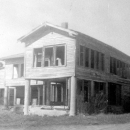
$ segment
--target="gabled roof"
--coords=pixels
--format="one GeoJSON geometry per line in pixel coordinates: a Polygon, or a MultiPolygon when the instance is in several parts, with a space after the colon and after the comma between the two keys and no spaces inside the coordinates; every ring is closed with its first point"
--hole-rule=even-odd
{"type": "Polygon", "coordinates": [[[0,60],[5,60],[9,59],[20,58],[24,57],[24,53],[19,53],[21,54],[17,54],[13,55],[0,58],[0,60]]]}
{"type": "Polygon", "coordinates": [[[31,32],[26,35],[25,35],[18,39],[20,42],[24,42],[26,45],[27,46],[39,39],[48,33],[55,30],[59,33],[63,33],[61,34],[66,35],[70,37],[82,37],[87,41],[89,39],[94,42],[91,42],[101,49],[103,53],[104,52],[105,52],[111,56],[123,61],[130,64],[130,56],[129,56],[115,48],[96,39],[92,37],[77,31],[72,30],[63,28],[63,27],[58,26],[51,24],[47,22],[45,22],[45,23],[37,27],[31,31],[31,32]]]}
{"type": "Polygon", "coordinates": [[[55,29],[60,30],[60,31],[68,34],[68,35],[73,37],[73,36],[78,34],[76,32],[69,29],[66,29],[62,27],[51,24],[47,22],[46,22],[41,25],[37,27],[27,34],[18,39],[18,41],[23,42],[27,44],[29,44],[37,40],[47,33],[49,29],[50,30],[55,29]]]}

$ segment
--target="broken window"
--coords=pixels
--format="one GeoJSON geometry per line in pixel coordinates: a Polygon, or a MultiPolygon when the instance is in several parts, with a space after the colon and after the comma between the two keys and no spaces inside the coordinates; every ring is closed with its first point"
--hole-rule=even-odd
{"type": "Polygon", "coordinates": [[[44,65],[45,67],[50,66],[60,66],[65,65],[65,46],[62,46],[58,45],[60,46],[47,47],[45,48],[44,57],[44,65]]]}
{"type": "Polygon", "coordinates": [[[91,50],[91,68],[94,68],[94,50],[91,50]]]}
{"type": "Polygon", "coordinates": [[[48,47],[46,48],[45,49],[45,53],[44,57],[45,55],[44,61],[44,65],[45,67],[49,66],[53,66],[54,64],[54,56],[53,47],[48,47]]]}
{"type": "Polygon", "coordinates": [[[34,59],[33,66],[36,67],[41,67],[42,65],[42,48],[35,48],[34,51],[34,59]]]}
{"type": "Polygon", "coordinates": [[[57,46],[56,49],[56,66],[66,65],[65,64],[65,46],[57,46]]]}

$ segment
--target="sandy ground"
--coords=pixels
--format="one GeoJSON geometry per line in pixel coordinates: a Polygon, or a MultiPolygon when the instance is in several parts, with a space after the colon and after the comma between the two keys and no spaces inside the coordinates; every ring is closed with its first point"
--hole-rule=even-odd
{"type": "Polygon", "coordinates": [[[115,124],[111,125],[99,125],[85,126],[78,125],[66,126],[61,126],[63,125],[59,126],[52,126],[38,127],[33,126],[25,128],[0,128],[0,130],[130,130],[130,122],[128,125],[128,123],[126,124],[119,124],[113,125],[115,124]]]}

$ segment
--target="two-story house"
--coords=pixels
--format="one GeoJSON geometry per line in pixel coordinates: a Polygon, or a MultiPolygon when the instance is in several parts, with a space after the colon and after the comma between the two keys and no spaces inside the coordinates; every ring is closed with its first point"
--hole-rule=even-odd
{"type": "MultiPolygon", "coordinates": [[[[68,24],[66,23],[62,24],[62,27],[56,26],[49,23],[44,23],[44,24],[36,28],[26,35],[20,38],[19,41],[25,44],[25,52],[22,56],[22,61],[19,68],[17,64],[10,65],[14,68],[13,77],[10,81],[10,75],[12,76],[11,72],[7,72],[8,76],[6,83],[5,95],[7,95],[7,86],[17,86],[12,83],[16,82],[18,86],[25,86],[24,94],[24,114],[27,115],[29,114],[29,106],[35,101],[32,99],[37,99],[38,105],[47,106],[53,106],[52,109],[56,106],[63,106],[64,109],[69,111],[69,115],[71,116],[75,115],[78,110],[83,108],[79,108],[79,102],[81,106],[86,103],[90,102],[91,98],[101,91],[107,96],[108,101],[108,105],[114,107],[119,107],[119,108],[123,106],[123,98],[126,92],[130,91],[130,57],[126,55],[118,50],[104,43],[82,33],[68,29],[68,24]],[[24,78],[16,79],[19,75],[24,75],[24,78]],[[16,73],[18,69],[19,71],[24,69],[24,72],[16,73]],[[22,83],[19,82],[21,79],[22,83]],[[22,65],[24,62],[24,67],[22,65]],[[31,82],[35,82],[34,84],[31,82]],[[82,96],[80,100],[79,98],[82,96]]],[[[7,64],[12,64],[12,61],[3,58],[7,65],[5,66],[11,67],[7,64]]]]}

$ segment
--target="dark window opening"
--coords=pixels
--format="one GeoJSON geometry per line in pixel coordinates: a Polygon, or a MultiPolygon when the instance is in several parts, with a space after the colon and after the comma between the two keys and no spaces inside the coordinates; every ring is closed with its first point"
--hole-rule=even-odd
{"type": "Polygon", "coordinates": [[[80,66],[84,66],[84,61],[83,63],[84,59],[84,47],[80,45],[80,66]]]}
{"type": "Polygon", "coordinates": [[[41,67],[42,65],[42,48],[35,48],[34,51],[34,64],[33,62],[34,65],[32,66],[37,67],[41,67]]]}
{"type": "Polygon", "coordinates": [[[91,68],[94,68],[94,50],[91,50],[91,68]]]}
{"type": "Polygon", "coordinates": [[[111,105],[117,105],[117,106],[121,105],[121,85],[120,85],[113,83],[109,83],[108,86],[108,104],[111,105]]]}
{"type": "Polygon", "coordinates": [[[103,72],[104,68],[104,54],[101,54],[101,69],[103,72]]]}
{"type": "Polygon", "coordinates": [[[89,48],[85,48],[85,67],[89,67],[89,48]]]}
{"type": "Polygon", "coordinates": [[[53,47],[47,47],[49,48],[45,48],[45,53],[44,64],[45,68],[47,66],[53,66],[54,64],[54,56],[53,47]]]}
{"type": "Polygon", "coordinates": [[[56,65],[58,66],[65,65],[65,46],[57,46],[56,49],[56,65]]]}
{"type": "Polygon", "coordinates": [[[99,59],[99,52],[97,52],[96,55],[96,69],[99,69],[99,65],[100,67],[99,62],[100,64],[99,59]]]}

